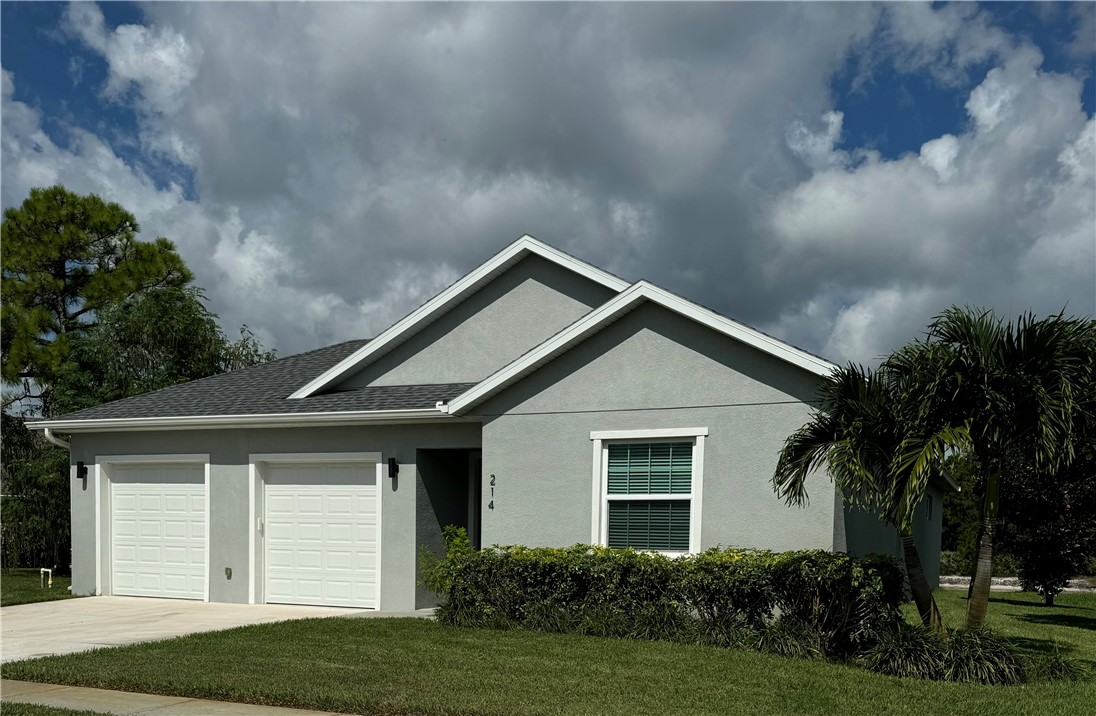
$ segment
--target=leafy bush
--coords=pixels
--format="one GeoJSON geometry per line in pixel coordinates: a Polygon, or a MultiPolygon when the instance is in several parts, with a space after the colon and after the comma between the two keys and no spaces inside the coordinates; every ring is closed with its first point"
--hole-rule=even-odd
{"type": "Polygon", "coordinates": [[[940,559],[940,575],[945,576],[969,576],[972,566],[968,560],[960,556],[959,552],[947,550],[941,552],[940,559]]]}
{"type": "MultiPolygon", "coordinates": [[[[947,576],[971,576],[973,569],[975,552],[941,551],[940,575],[947,576]]],[[[1009,554],[998,550],[994,552],[992,577],[1012,577],[1017,576],[1019,569],[1018,559],[1009,554]]]]}
{"type": "Polygon", "coordinates": [[[881,632],[891,628],[902,619],[898,608],[903,600],[903,574],[895,561],[889,557],[875,556],[860,560],[844,555],[815,550],[773,554],[771,562],[774,600],[781,613],[807,626],[819,638],[819,646],[827,657],[847,657],[869,647],[881,632]]]}
{"type": "Polygon", "coordinates": [[[577,545],[565,549],[498,547],[475,551],[462,530],[450,527],[445,531],[449,552],[443,560],[426,553],[422,555],[422,582],[445,598],[436,618],[452,625],[509,628],[515,626],[542,631],[571,631],[590,635],[705,643],[724,647],[749,645],[780,653],[845,657],[871,645],[876,631],[890,628],[900,618],[899,605],[903,599],[902,574],[894,559],[880,557],[863,560],[821,550],[783,553],[741,549],[709,550],[698,555],[672,559],[660,554],[577,545]]]}

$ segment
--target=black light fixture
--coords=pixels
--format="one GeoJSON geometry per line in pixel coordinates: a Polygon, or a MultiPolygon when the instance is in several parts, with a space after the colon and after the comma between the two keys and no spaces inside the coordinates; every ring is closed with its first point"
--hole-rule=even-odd
{"type": "Polygon", "coordinates": [[[76,464],[76,478],[81,479],[86,479],[88,476],[88,469],[86,465],[83,461],[78,461],[76,464]]]}
{"type": "Polygon", "coordinates": [[[399,466],[395,457],[389,457],[387,461],[388,467],[388,477],[393,478],[397,478],[399,471],[399,466]]]}

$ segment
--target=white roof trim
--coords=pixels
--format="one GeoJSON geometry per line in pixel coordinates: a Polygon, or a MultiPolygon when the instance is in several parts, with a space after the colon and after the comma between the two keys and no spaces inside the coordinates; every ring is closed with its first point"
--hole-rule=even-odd
{"type": "Polygon", "coordinates": [[[395,410],[259,414],[202,416],[145,417],[139,418],[108,418],[77,420],[56,420],[28,423],[27,428],[37,430],[59,430],[70,433],[83,432],[228,428],[297,427],[331,425],[347,425],[382,422],[413,422],[446,419],[451,417],[435,408],[395,410]]]}
{"type": "Polygon", "coordinates": [[[551,338],[448,403],[445,407],[450,414],[459,415],[509,386],[646,302],[650,301],[739,341],[819,376],[828,376],[837,366],[751,328],[673,294],[645,281],[640,281],[551,338]]]}
{"type": "Polygon", "coordinates": [[[361,367],[391,350],[421,330],[530,253],[537,255],[618,292],[627,288],[629,284],[621,279],[545,244],[528,235],[524,235],[483,264],[456,282],[343,360],[289,396],[290,400],[308,397],[329,386],[352,371],[361,367]]]}

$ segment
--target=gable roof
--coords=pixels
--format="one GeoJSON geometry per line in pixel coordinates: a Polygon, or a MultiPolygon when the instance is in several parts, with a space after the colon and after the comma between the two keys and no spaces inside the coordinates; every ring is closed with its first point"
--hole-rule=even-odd
{"type": "Polygon", "coordinates": [[[432,417],[437,414],[436,403],[453,397],[475,385],[468,383],[403,386],[376,386],[315,396],[304,400],[287,400],[288,394],[366,344],[365,340],[354,340],[283,358],[264,364],[175,385],[148,393],[96,406],[50,420],[28,423],[28,428],[77,429],[175,428],[219,425],[233,427],[301,422],[346,421],[350,419],[432,417]]]}
{"type": "Polygon", "coordinates": [[[289,399],[304,399],[314,395],[395,348],[431,324],[492,280],[529,255],[536,255],[619,292],[628,287],[626,281],[543,243],[528,235],[524,235],[483,264],[457,281],[446,289],[376,337],[289,395],[289,399]]]}
{"type": "Polygon", "coordinates": [[[546,341],[460,395],[443,407],[451,415],[461,415],[534,371],[647,302],[654,303],[768,354],[772,355],[818,376],[827,376],[837,367],[832,363],[685,299],[646,281],[639,281],[546,341]]]}
{"type": "Polygon", "coordinates": [[[69,431],[263,427],[455,419],[649,301],[820,377],[835,370],[835,364],[644,281],[629,285],[617,278],[527,236],[523,237],[371,341],[348,341],[249,368],[190,382],[83,410],[52,420],[29,422],[27,428],[69,431]],[[540,256],[618,291],[617,295],[479,383],[453,383],[422,385],[374,386],[318,393],[348,373],[359,368],[413,336],[490,281],[529,255],[540,256]]]}

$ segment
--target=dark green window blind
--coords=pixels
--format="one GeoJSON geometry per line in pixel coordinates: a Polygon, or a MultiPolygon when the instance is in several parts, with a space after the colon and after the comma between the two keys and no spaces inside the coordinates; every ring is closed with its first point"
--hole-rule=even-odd
{"type": "Polygon", "coordinates": [[[624,443],[608,445],[608,494],[687,494],[691,492],[692,461],[693,447],[691,442],[673,443],[624,443]]]}
{"type": "Polygon", "coordinates": [[[640,501],[628,500],[612,501],[608,502],[608,528],[607,545],[613,548],[632,548],[640,550],[689,551],[690,521],[690,500],[644,500],[640,501]]]}

